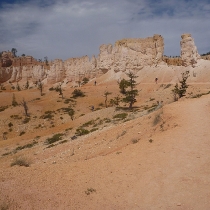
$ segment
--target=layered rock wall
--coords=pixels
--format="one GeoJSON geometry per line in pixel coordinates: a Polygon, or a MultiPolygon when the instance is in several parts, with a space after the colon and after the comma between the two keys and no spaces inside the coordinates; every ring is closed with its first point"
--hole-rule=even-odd
{"type": "Polygon", "coordinates": [[[158,35],[154,35],[153,37],[149,37],[144,39],[138,38],[140,39],[123,39],[116,42],[114,46],[110,45],[101,45],[100,50],[100,54],[98,60],[98,68],[105,72],[112,69],[116,72],[121,71],[127,71],[132,70],[136,71],[141,70],[144,66],[156,64],[160,63],[162,60],[164,49],[164,44],[162,36],[158,35]]]}
{"type": "Polygon", "coordinates": [[[171,58],[163,55],[164,53],[164,41],[162,36],[155,34],[154,36],[146,38],[124,39],[117,41],[113,46],[110,44],[104,44],[99,47],[100,52],[98,57],[93,56],[90,60],[88,56],[84,56],[79,58],[70,58],[64,61],[60,59],[55,59],[54,61],[50,61],[48,66],[44,62],[39,62],[30,56],[14,57],[11,52],[3,52],[0,61],[0,83],[10,80],[10,82],[17,82],[23,80],[32,80],[34,83],[46,79],[47,83],[53,84],[58,82],[62,82],[65,78],[69,81],[80,81],[85,77],[90,79],[101,75],[111,70],[116,72],[123,71],[129,71],[138,72],[145,66],[157,65],[163,61],[169,65],[182,65],[187,66],[196,64],[200,57],[198,53],[193,39],[190,34],[183,34],[181,37],[182,39],[180,43],[181,47],[181,56],[176,58],[171,58]]]}
{"type": "Polygon", "coordinates": [[[51,84],[63,81],[63,80],[65,77],[65,71],[63,61],[60,59],[55,59],[50,67],[50,69],[47,74],[47,81],[50,85],[51,84]]]}

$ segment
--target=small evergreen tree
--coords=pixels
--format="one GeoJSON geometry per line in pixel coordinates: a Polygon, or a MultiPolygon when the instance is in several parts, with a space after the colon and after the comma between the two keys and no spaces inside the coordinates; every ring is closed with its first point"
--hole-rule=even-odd
{"type": "Polygon", "coordinates": [[[17,81],[16,89],[19,91],[21,91],[20,85],[19,85],[17,81]]]}
{"type": "Polygon", "coordinates": [[[82,84],[87,84],[89,81],[89,79],[85,77],[84,77],[82,81],[84,83],[82,84]]]}
{"type": "Polygon", "coordinates": [[[187,72],[181,73],[182,76],[182,80],[179,80],[180,86],[179,86],[177,82],[176,85],[175,85],[173,90],[172,91],[174,96],[174,100],[177,101],[179,96],[179,98],[180,98],[184,96],[185,96],[186,91],[188,87],[187,82],[187,80],[190,75],[189,76],[189,71],[185,71],[187,72]]]}
{"type": "Polygon", "coordinates": [[[16,107],[18,104],[15,97],[15,94],[13,92],[12,105],[12,106],[16,107]]]}
{"type": "MultiPolygon", "coordinates": [[[[136,78],[138,77],[133,74],[135,73],[130,72],[128,74],[127,72],[127,77],[128,75],[129,79],[124,81],[125,85],[126,83],[125,93],[125,97],[122,99],[124,102],[129,104],[129,108],[132,109],[133,105],[136,101],[136,97],[138,94],[138,90],[133,88],[137,87],[136,86],[136,83],[135,78],[136,78]],[[129,89],[126,89],[127,88],[129,89]]],[[[120,83],[119,86],[119,87],[121,91],[120,83]]]]}
{"type": "Polygon", "coordinates": [[[17,57],[16,52],[17,54],[17,49],[16,48],[12,48],[11,52],[13,53],[14,57],[17,57]]]}
{"type": "Polygon", "coordinates": [[[49,64],[47,55],[46,57],[45,55],[44,60],[45,63],[48,67],[49,64]]]}
{"type": "Polygon", "coordinates": [[[70,109],[68,112],[69,116],[70,116],[72,121],[73,121],[75,112],[74,109],[70,109]]]}

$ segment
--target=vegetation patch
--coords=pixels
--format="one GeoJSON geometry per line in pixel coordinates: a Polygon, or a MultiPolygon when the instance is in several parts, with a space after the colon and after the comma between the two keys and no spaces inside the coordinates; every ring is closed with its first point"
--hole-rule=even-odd
{"type": "Polygon", "coordinates": [[[139,140],[137,139],[133,139],[131,140],[133,144],[138,143],[139,140]]]}
{"type": "Polygon", "coordinates": [[[26,149],[27,148],[31,148],[37,144],[39,142],[34,141],[33,142],[22,146],[18,146],[15,150],[17,151],[18,150],[26,149]]]}
{"type": "Polygon", "coordinates": [[[84,97],[85,96],[84,92],[83,92],[79,89],[75,89],[72,93],[72,97],[75,98],[80,97],[84,97]]]}
{"type": "Polygon", "coordinates": [[[97,191],[93,188],[87,188],[86,192],[85,190],[86,195],[90,195],[92,193],[97,191]]]}
{"type": "Polygon", "coordinates": [[[114,119],[123,120],[127,117],[128,114],[126,113],[120,113],[113,116],[114,119]]]}
{"type": "Polygon", "coordinates": [[[22,166],[29,167],[30,165],[30,163],[26,158],[22,157],[16,157],[15,159],[11,164],[11,166],[17,165],[22,166]]]}
{"type": "Polygon", "coordinates": [[[75,134],[76,135],[80,136],[89,134],[91,132],[89,130],[82,128],[77,128],[75,134]]]}
{"type": "Polygon", "coordinates": [[[1,106],[0,108],[0,112],[1,112],[8,108],[8,106],[1,106]]]}
{"type": "Polygon", "coordinates": [[[69,102],[73,103],[74,106],[76,103],[76,101],[70,98],[66,99],[64,101],[65,104],[71,103],[69,102]]]}
{"type": "Polygon", "coordinates": [[[52,144],[58,141],[62,140],[62,136],[65,134],[62,133],[58,133],[54,135],[50,138],[47,138],[45,142],[47,144],[52,144]]]}
{"type": "Polygon", "coordinates": [[[81,127],[87,127],[94,124],[94,120],[91,120],[87,122],[82,125],[81,127]]]}
{"type": "Polygon", "coordinates": [[[28,123],[30,120],[29,116],[28,118],[27,116],[23,121],[24,124],[28,123]]]}
{"type": "Polygon", "coordinates": [[[40,116],[40,119],[53,119],[55,111],[46,111],[44,115],[40,116]]]}
{"type": "Polygon", "coordinates": [[[94,128],[90,130],[90,132],[94,132],[94,131],[98,130],[98,128],[94,128]]]}
{"type": "Polygon", "coordinates": [[[194,98],[200,98],[201,96],[210,94],[210,91],[206,93],[197,94],[191,97],[194,98]]]}
{"type": "Polygon", "coordinates": [[[151,139],[149,139],[149,142],[152,143],[154,141],[151,139]]]}

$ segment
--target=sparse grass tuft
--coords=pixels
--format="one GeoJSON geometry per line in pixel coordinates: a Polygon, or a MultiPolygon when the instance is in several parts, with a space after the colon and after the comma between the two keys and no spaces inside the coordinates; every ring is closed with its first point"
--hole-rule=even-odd
{"type": "Polygon", "coordinates": [[[154,140],[150,139],[149,142],[152,143],[153,141],[154,140]]]}
{"type": "Polygon", "coordinates": [[[29,167],[30,165],[30,161],[29,161],[24,157],[16,157],[15,159],[11,164],[11,166],[17,165],[22,166],[29,167]]]}

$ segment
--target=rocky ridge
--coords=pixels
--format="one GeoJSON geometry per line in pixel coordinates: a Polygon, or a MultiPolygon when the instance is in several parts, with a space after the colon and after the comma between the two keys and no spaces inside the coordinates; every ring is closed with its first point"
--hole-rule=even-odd
{"type": "Polygon", "coordinates": [[[52,61],[47,65],[43,62],[39,62],[31,56],[14,57],[11,52],[3,52],[0,61],[0,83],[8,82],[30,81],[34,83],[40,80],[50,84],[61,82],[65,79],[69,82],[75,82],[80,81],[85,77],[89,79],[96,78],[109,71],[120,72],[132,71],[136,73],[146,66],[156,65],[161,63],[163,64],[185,66],[195,65],[200,57],[198,53],[193,39],[190,34],[183,34],[181,37],[182,39],[180,43],[181,49],[181,57],[175,58],[171,58],[163,56],[164,50],[164,41],[162,36],[156,34],[152,37],[131,39],[123,39],[118,41],[117,40],[113,47],[111,44],[104,44],[99,47],[100,52],[98,57],[93,56],[90,60],[88,56],[84,56],[79,58],[70,58],[64,61],[60,59],[56,59],[52,61]]]}

